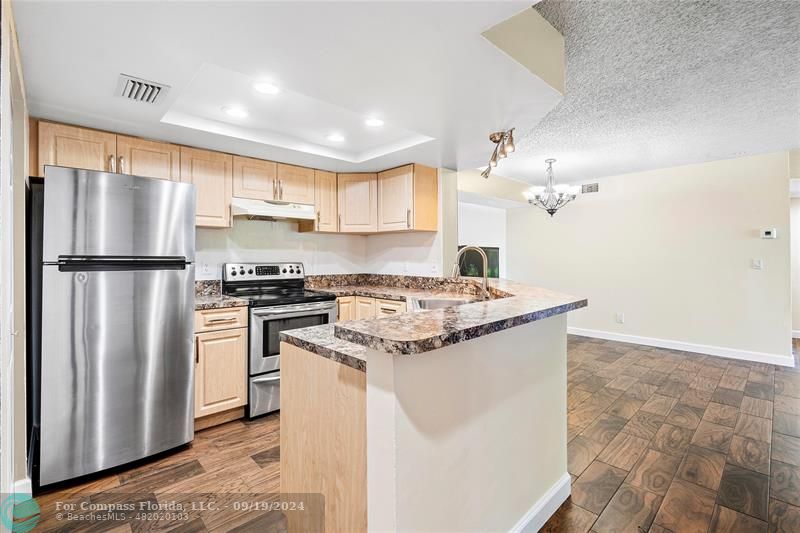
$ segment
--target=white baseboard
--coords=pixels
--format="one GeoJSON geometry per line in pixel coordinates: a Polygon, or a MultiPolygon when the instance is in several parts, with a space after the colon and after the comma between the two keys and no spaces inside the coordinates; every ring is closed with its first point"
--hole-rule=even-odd
{"type": "Polygon", "coordinates": [[[692,352],[754,362],[758,362],[790,367],[794,367],[794,359],[791,353],[786,355],[757,352],[677,341],[630,335],[604,331],[572,327],[567,327],[567,333],[575,335],[649,346],[692,352]]]}
{"type": "Polygon", "coordinates": [[[792,330],[792,338],[800,338],[800,330],[792,330]]]}
{"type": "MultiPolygon", "coordinates": [[[[29,500],[32,496],[32,482],[30,478],[25,478],[20,480],[15,481],[13,485],[13,490],[15,495],[19,495],[18,498],[21,496],[27,496],[29,500]]],[[[22,498],[15,501],[24,501],[22,498]]]]}
{"type": "Polygon", "coordinates": [[[565,500],[570,496],[571,490],[571,479],[569,473],[565,473],[525,514],[510,531],[513,533],[536,533],[558,509],[565,500]]]}

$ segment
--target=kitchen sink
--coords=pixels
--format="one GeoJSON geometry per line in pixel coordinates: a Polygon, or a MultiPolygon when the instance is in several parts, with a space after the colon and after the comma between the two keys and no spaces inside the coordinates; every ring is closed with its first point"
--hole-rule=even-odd
{"type": "Polygon", "coordinates": [[[432,298],[414,299],[410,300],[410,306],[412,311],[417,310],[426,310],[446,308],[480,301],[478,298],[458,298],[436,297],[432,298]]]}

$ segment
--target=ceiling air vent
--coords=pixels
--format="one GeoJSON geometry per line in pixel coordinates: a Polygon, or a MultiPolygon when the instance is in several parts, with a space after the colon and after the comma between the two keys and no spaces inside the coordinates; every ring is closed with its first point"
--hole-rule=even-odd
{"type": "Polygon", "coordinates": [[[582,194],[591,193],[595,193],[599,191],[599,183],[593,183],[589,184],[583,184],[581,190],[582,194]]]}
{"type": "Polygon", "coordinates": [[[120,74],[115,94],[124,98],[134,101],[155,104],[165,95],[169,88],[169,86],[123,74],[120,74]]]}

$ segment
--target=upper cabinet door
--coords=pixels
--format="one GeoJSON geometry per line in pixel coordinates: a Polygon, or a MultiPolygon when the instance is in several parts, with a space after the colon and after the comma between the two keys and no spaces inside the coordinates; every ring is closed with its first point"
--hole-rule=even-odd
{"type": "Polygon", "coordinates": [[[314,170],[309,168],[283,164],[278,163],[277,168],[278,192],[277,199],[287,202],[307,204],[314,204],[314,170]]]}
{"type": "Polygon", "coordinates": [[[181,169],[181,181],[194,184],[196,188],[196,225],[207,227],[229,227],[231,223],[232,173],[233,157],[227,154],[184,147],[180,147],[181,169]]]}
{"type": "Polygon", "coordinates": [[[338,174],[338,183],[339,232],[361,233],[377,231],[378,220],[377,211],[377,174],[338,174]]]}
{"type": "Polygon", "coordinates": [[[413,228],[414,203],[414,171],[412,164],[378,173],[378,231],[390,231],[409,230],[413,228]]]}
{"type": "Polygon", "coordinates": [[[315,191],[316,223],[315,230],[323,232],[336,232],[338,229],[337,186],[337,178],[335,173],[315,170],[315,191]]]}
{"type": "Polygon", "coordinates": [[[124,136],[117,136],[117,170],[121,173],[139,176],[175,181],[180,181],[180,147],[172,144],[124,136]]]}
{"type": "Polygon", "coordinates": [[[277,198],[277,164],[273,162],[237,156],[233,156],[233,197],[261,200],[272,200],[277,198]]]}
{"type": "Polygon", "coordinates": [[[116,172],[116,134],[107,133],[73,126],[43,122],[39,123],[39,155],[38,172],[39,176],[44,176],[44,165],[53,165],[91,170],[116,172]]]}
{"type": "Polygon", "coordinates": [[[439,182],[438,169],[417,164],[413,164],[413,169],[414,183],[413,187],[414,195],[413,206],[412,228],[417,231],[438,231],[439,182]]]}

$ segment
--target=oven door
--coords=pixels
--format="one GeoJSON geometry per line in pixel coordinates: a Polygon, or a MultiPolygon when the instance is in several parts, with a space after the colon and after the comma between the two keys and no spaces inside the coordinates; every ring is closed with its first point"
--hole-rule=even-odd
{"type": "Polygon", "coordinates": [[[249,372],[251,376],[274,371],[280,369],[280,342],[279,333],[283,331],[325,324],[334,322],[336,317],[336,310],[335,301],[259,308],[252,308],[250,318],[250,343],[249,372]]]}

